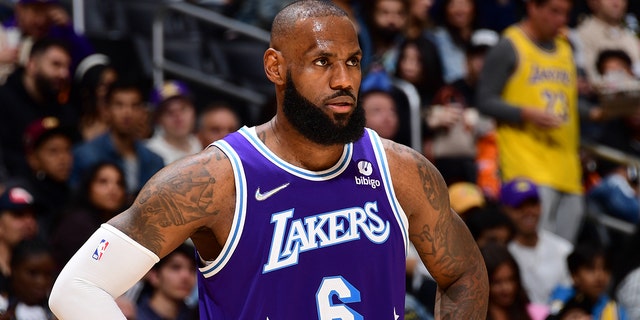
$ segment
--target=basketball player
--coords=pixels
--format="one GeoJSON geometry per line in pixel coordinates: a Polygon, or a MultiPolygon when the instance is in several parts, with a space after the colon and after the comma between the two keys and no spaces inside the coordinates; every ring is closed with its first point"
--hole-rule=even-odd
{"type": "Polygon", "coordinates": [[[271,45],[264,55],[265,72],[276,88],[277,114],[270,122],[251,128],[244,127],[198,154],[171,164],[149,181],[131,207],[102,226],[64,267],[53,289],[50,304],[59,319],[124,319],[113,301],[147,272],[153,264],[190,237],[198,249],[200,319],[402,319],[404,312],[405,280],[405,255],[410,240],[416,246],[422,259],[439,285],[436,314],[441,319],[483,319],[487,312],[488,284],[485,266],[473,239],[464,224],[450,208],[446,188],[440,175],[428,161],[412,149],[379,138],[372,130],[364,129],[364,113],[356,100],[361,79],[360,61],[362,55],[355,30],[347,15],[328,1],[311,0],[293,3],[278,14],[273,23],[271,45]]]}

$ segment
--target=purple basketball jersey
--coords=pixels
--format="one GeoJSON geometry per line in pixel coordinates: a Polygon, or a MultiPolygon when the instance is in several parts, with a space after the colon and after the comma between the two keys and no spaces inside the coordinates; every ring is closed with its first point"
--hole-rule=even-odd
{"type": "Polygon", "coordinates": [[[311,171],[294,166],[277,157],[257,138],[254,128],[245,127],[214,144],[228,156],[234,169],[236,192],[236,210],[231,230],[224,248],[216,260],[199,269],[198,280],[201,319],[262,319],[279,320],[302,319],[404,319],[405,263],[407,243],[407,220],[395,196],[386,159],[381,142],[376,133],[367,129],[361,140],[345,146],[342,157],[333,167],[323,171],[311,171]]]}

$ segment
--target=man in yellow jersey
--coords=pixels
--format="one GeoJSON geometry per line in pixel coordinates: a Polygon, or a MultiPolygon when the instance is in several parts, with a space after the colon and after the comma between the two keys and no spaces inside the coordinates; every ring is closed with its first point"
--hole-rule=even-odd
{"type": "Polygon", "coordinates": [[[571,6],[571,0],[527,0],[527,16],[523,21],[506,29],[500,42],[489,52],[480,78],[478,90],[478,107],[480,111],[498,120],[498,144],[502,181],[511,180],[516,177],[526,177],[538,184],[543,214],[539,226],[561,236],[572,242],[576,241],[583,220],[584,208],[581,181],[581,168],[578,155],[579,139],[577,77],[572,51],[568,42],[560,36],[560,30],[565,26],[571,6]]]}

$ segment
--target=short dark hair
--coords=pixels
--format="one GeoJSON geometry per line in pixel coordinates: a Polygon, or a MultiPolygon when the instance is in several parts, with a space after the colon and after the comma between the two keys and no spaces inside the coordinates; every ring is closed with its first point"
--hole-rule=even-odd
{"type": "Polygon", "coordinates": [[[164,257],[157,263],[152,267],[155,271],[159,269],[166,264],[171,257],[177,254],[180,254],[186,257],[195,264],[195,248],[189,244],[183,243],[164,257]]]}
{"type": "Polygon", "coordinates": [[[109,86],[106,93],[106,98],[105,96],[107,102],[111,102],[111,100],[116,92],[125,91],[134,91],[138,92],[142,100],[146,99],[145,98],[143,86],[134,80],[126,78],[120,78],[109,86]]]}
{"type": "Polygon", "coordinates": [[[474,239],[477,241],[485,230],[501,227],[506,227],[509,229],[512,236],[515,232],[515,228],[511,220],[498,206],[492,205],[485,208],[474,210],[468,214],[465,220],[464,220],[474,239]]]}
{"type": "Polygon", "coordinates": [[[631,69],[633,63],[630,57],[624,50],[618,49],[606,49],[599,52],[596,61],[596,68],[599,74],[603,75],[604,71],[604,67],[605,63],[611,59],[616,59],[620,60],[631,69]]]}
{"type": "Polygon", "coordinates": [[[573,251],[567,258],[567,265],[569,270],[572,275],[576,274],[581,268],[593,266],[597,258],[603,258],[604,262],[604,266],[606,270],[611,270],[610,256],[605,250],[603,246],[597,243],[587,242],[585,243],[581,243],[576,246],[573,251]]]}
{"type": "Polygon", "coordinates": [[[34,42],[34,43],[29,54],[29,59],[43,54],[52,47],[56,47],[63,50],[71,58],[71,51],[69,46],[67,42],[58,39],[50,38],[45,37],[34,42]]]}
{"type": "Polygon", "coordinates": [[[208,104],[197,113],[196,129],[202,128],[202,120],[203,116],[212,112],[222,110],[226,110],[230,112],[235,116],[239,123],[241,122],[240,116],[234,106],[227,101],[219,100],[220,101],[215,101],[208,104]]]}

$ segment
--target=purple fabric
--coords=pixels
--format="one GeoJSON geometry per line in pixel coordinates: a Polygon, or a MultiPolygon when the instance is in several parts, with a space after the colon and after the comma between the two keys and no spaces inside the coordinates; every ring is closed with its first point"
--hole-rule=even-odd
{"type": "Polygon", "coordinates": [[[265,148],[255,135],[250,135],[251,143],[239,132],[224,138],[240,156],[246,179],[240,193],[246,195],[245,223],[236,248],[227,264],[215,273],[211,265],[199,271],[200,318],[205,319],[328,319],[346,314],[358,319],[394,319],[394,313],[400,319],[404,319],[405,273],[405,255],[404,232],[391,208],[397,203],[389,201],[383,174],[389,174],[385,163],[380,169],[368,133],[360,140],[352,144],[353,156],[343,158],[343,165],[321,172],[310,172],[284,163],[278,158],[268,159],[270,152],[262,153],[255,148],[265,148]]]}

